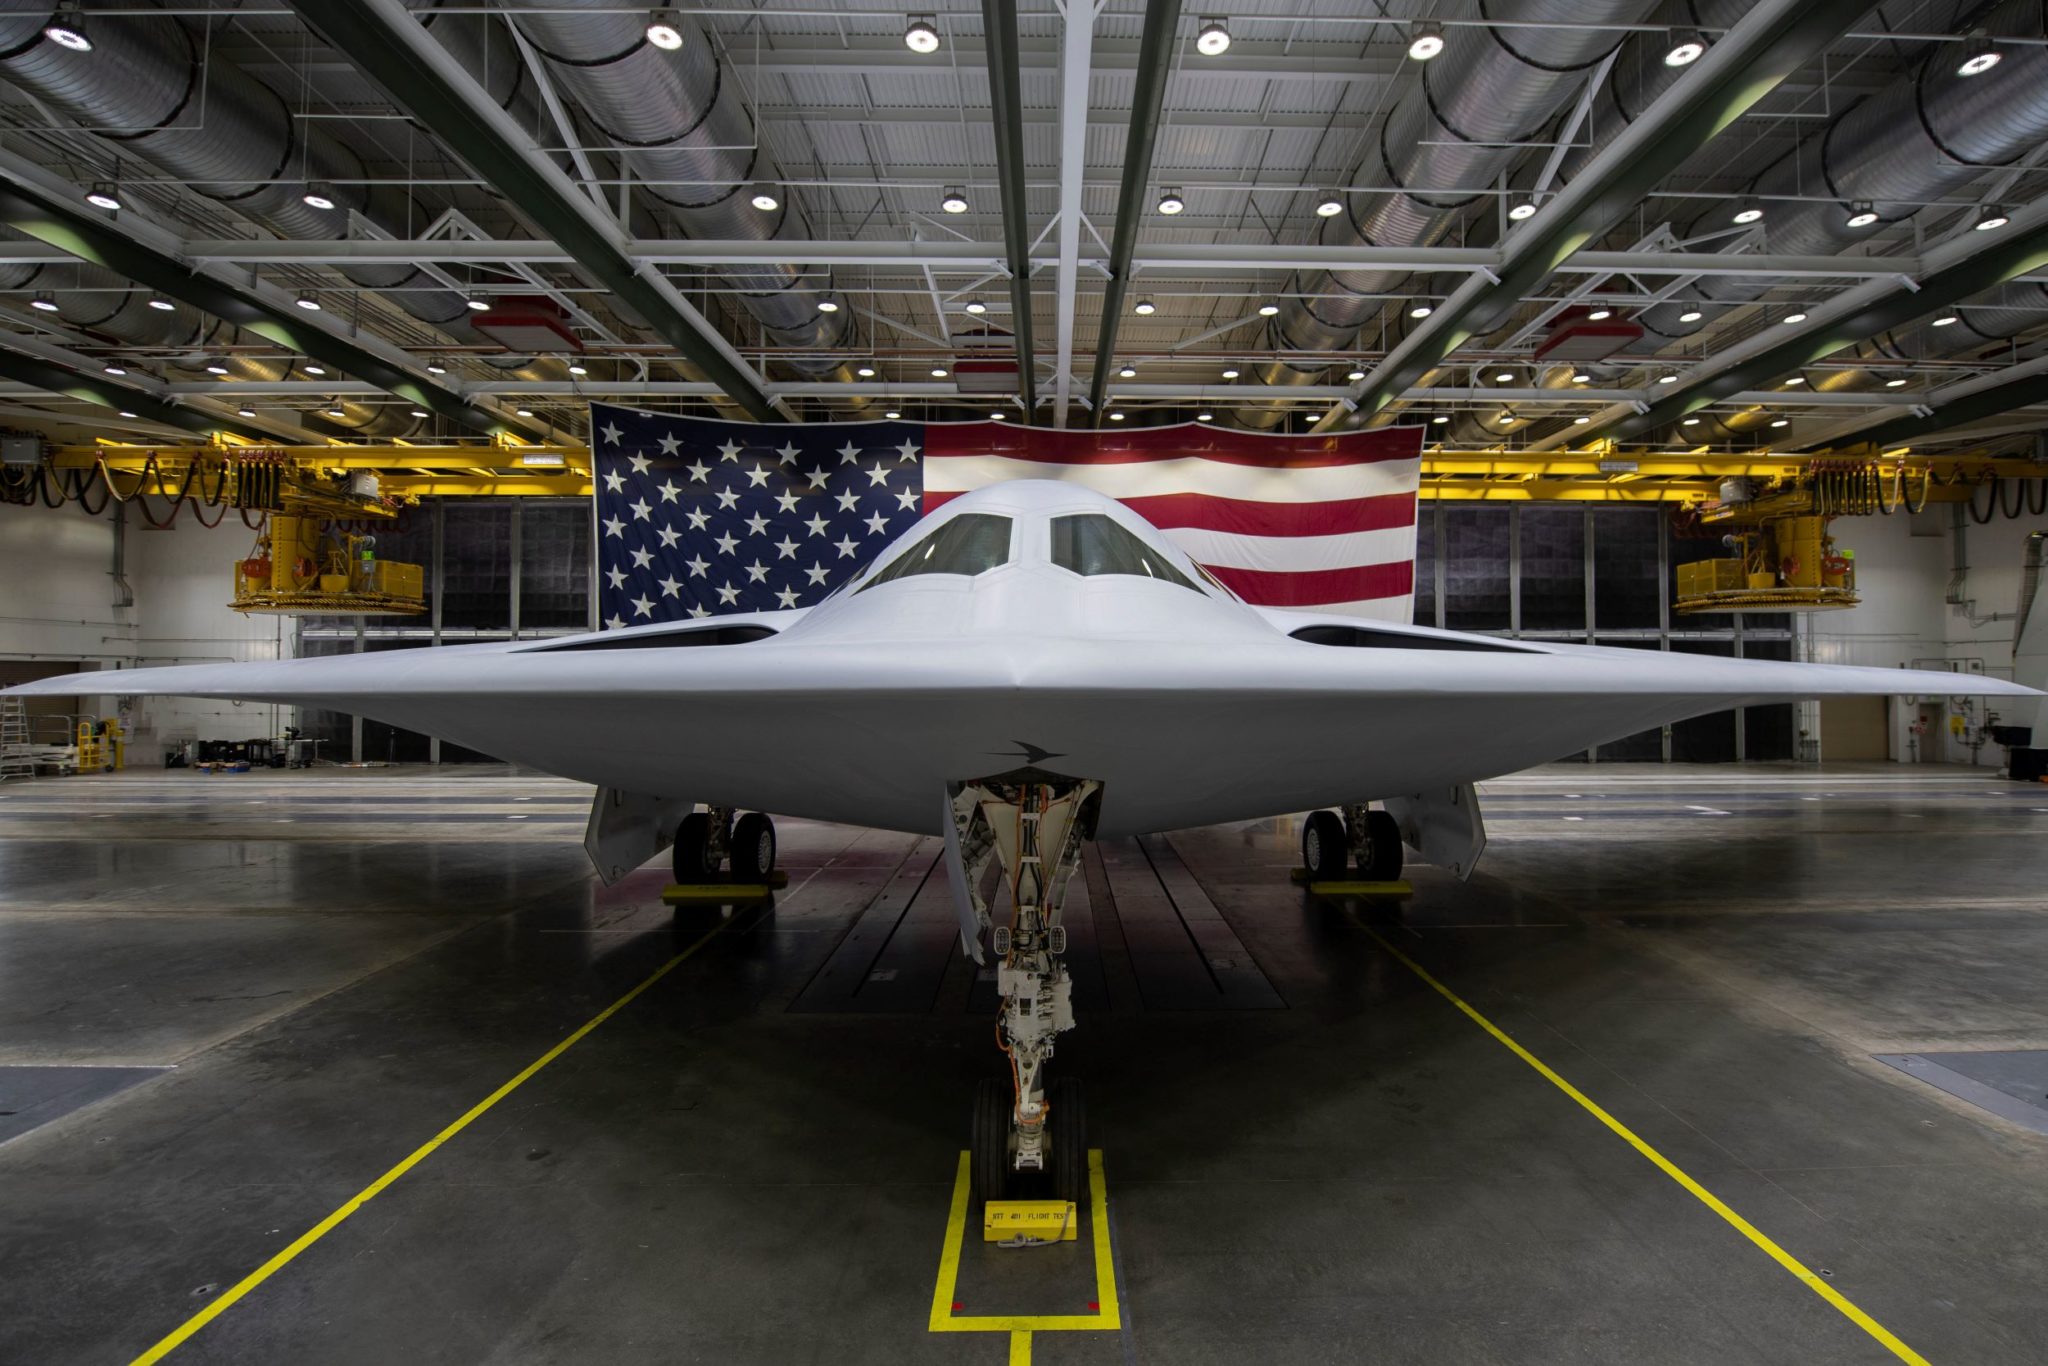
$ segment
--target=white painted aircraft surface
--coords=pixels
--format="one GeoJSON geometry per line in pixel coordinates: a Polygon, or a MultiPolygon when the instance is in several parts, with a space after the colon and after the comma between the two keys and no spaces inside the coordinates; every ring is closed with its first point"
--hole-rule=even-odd
{"type": "Polygon", "coordinates": [[[987,1196],[1039,1182],[1072,1199],[1086,1177],[1076,1094],[1040,1084],[1055,1034],[1073,1026],[1059,905],[1085,841],[1310,810],[1302,850],[1312,878],[1398,875],[1404,845],[1466,877],[1485,844],[1472,784],[1663,724],[1730,707],[1846,695],[1980,695],[2035,700],[2033,689],[1968,674],[1759,661],[1507,639],[1245,605],[1133,512],[1103,495],[1057,481],[1013,481],[959,497],[923,519],[835,594],[811,608],[671,623],[565,638],[285,661],[98,672],[26,684],[17,693],[201,696],[317,707],[369,717],[599,787],[586,846],[608,882],[674,843],[678,880],[759,879],[774,863],[773,814],[941,836],[966,952],[995,951],[1011,1079],[976,1099],[974,1189],[987,1196]],[[997,859],[1007,874],[1009,921],[995,924],[983,890],[997,859]]]}

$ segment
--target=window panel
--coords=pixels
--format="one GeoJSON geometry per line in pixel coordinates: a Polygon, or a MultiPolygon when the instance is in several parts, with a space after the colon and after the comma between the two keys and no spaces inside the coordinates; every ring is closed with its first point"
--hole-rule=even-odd
{"type": "Polygon", "coordinates": [[[1529,506],[1520,509],[1520,625],[1526,631],[1585,629],[1585,512],[1580,506],[1529,506]]]}
{"type": "Polygon", "coordinates": [[[1051,522],[1051,557],[1054,564],[1083,576],[1122,575],[1153,578],[1200,592],[1199,588],[1142,539],[1112,519],[1097,513],[1055,517],[1051,522]]]}
{"type": "Polygon", "coordinates": [[[1445,556],[1446,627],[1461,630],[1504,630],[1509,626],[1508,517],[1507,509],[1478,506],[1452,506],[1444,511],[1444,543],[1439,552],[1445,556]]]}

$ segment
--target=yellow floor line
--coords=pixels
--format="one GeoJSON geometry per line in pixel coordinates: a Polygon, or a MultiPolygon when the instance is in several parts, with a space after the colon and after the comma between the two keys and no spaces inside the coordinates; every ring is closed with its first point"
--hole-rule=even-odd
{"type": "Polygon", "coordinates": [[[1033,1335],[1031,1330],[1015,1330],[1010,1333],[1008,1362],[1010,1366],[1031,1366],[1032,1356],[1032,1341],[1033,1335]]]}
{"type": "Polygon", "coordinates": [[[296,1258],[442,1146],[702,948],[705,943],[732,922],[724,921],[661,965],[645,979],[539,1057],[299,1237],[136,1358],[130,1366],[145,1366],[158,1362],[296,1258]]]}
{"type": "Polygon", "coordinates": [[[1740,1215],[1603,1108],[1590,1099],[1368,925],[1367,930],[1381,947],[1452,1005],[1574,1101],[1811,1290],[1902,1361],[1917,1366],[1929,1366],[1928,1361],[1740,1215]]]}

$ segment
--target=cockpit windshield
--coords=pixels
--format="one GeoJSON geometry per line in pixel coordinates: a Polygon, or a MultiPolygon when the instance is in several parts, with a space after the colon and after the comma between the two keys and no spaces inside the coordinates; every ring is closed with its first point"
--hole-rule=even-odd
{"type": "Polygon", "coordinates": [[[908,576],[930,574],[978,575],[1009,561],[1012,521],[1009,517],[978,513],[964,513],[944,523],[874,575],[857,592],[908,576]]]}
{"type": "Polygon", "coordinates": [[[1083,576],[1130,575],[1149,577],[1199,592],[1203,591],[1138,536],[1108,516],[1097,514],[1078,514],[1051,518],[1051,557],[1054,564],[1083,576]]]}

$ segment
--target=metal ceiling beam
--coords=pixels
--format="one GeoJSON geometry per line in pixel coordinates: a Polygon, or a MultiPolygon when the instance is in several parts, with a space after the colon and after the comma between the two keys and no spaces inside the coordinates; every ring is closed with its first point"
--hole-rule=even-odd
{"type": "Polygon", "coordinates": [[[1005,262],[1010,275],[1011,329],[1018,361],[1018,390],[1027,423],[1034,419],[1036,408],[1035,358],[1033,352],[1030,255],[1021,109],[1021,86],[1017,50],[1019,40],[1015,0],[981,0],[992,126],[997,160],[999,192],[1006,249],[1005,262]]]}
{"type": "Polygon", "coordinates": [[[1167,80],[1171,67],[1181,8],[1180,0],[1147,0],[1118,200],[1106,284],[1098,326],[1097,348],[1089,397],[1091,425],[1099,425],[1139,229],[1142,220],[1167,80]]]}
{"type": "MultiPolygon", "coordinates": [[[[1830,445],[1819,447],[1817,453],[1868,443],[1882,449],[1900,445],[2023,408],[2048,403],[2048,375],[2034,373],[1985,388],[1927,412],[1909,415],[1883,422],[1830,445]]],[[[2048,426],[2047,413],[2033,427],[2048,426]]]]}
{"type": "Polygon", "coordinates": [[[1781,82],[1817,56],[1868,9],[1867,0],[1762,0],[1579,172],[1568,186],[1506,240],[1502,268],[1492,277],[1472,276],[1365,378],[1350,401],[1326,414],[1317,431],[1337,425],[1348,409],[1357,414],[1374,414],[1465,342],[1492,329],[1549,276],[1626,216],[1668,175],[1781,82]]]}
{"type": "Polygon", "coordinates": [[[1745,356],[1731,359],[1716,356],[1711,373],[1689,375],[1645,410],[1595,424],[1581,439],[1629,438],[1678,420],[1737,391],[1753,388],[1883,333],[1945,310],[1957,303],[2048,264],[2048,205],[2031,205],[2027,223],[1993,234],[1974,234],[1955,241],[1955,246],[1975,248],[1916,284],[1897,283],[1863,300],[1840,299],[1812,312],[1805,323],[1775,330],[1745,356]],[[1778,331],[1793,334],[1770,345],[1778,331]]]}
{"type": "Polygon", "coordinates": [[[758,376],[652,267],[631,257],[623,230],[590,201],[426,31],[399,0],[293,0],[303,22],[355,62],[395,106],[411,114],[443,144],[533,222],[739,406],[759,422],[779,420],[758,376]]]}
{"type": "Polygon", "coordinates": [[[266,429],[230,419],[218,418],[168,402],[138,388],[88,376],[0,347],[0,376],[41,393],[55,394],[104,407],[113,412],[130,412],[141,418],[202,435],[227,432],[255,442],[274,443],[277,437],[266,429]]]}
{"type": "Polygon", "coordinates": [[[1055,308],[1056,354],[1053,426],[1067,427],[1072,385],[1072,371],[1089,114],[1089,98],[1094,21],[1099,9],[1096,0],[1067,0],[1063,23],[1060,69],[1060,184],[1056,247],[1055,308]]]}
{"type": "MultiPolygon", "coordinates": [[[[1005,243],[969,241],[759,241],[622,239],[618,247],[633,264],[708,268],[801,261],[823,267],[930,267],[954,273],[1008,272],[1005,243]]],[[[571,251],[553,242],[517,240],[482,241],[438,238],[401,240],[355,239],[266,241],[195,239],[178,242],[177,256],[198,265],[352,266],[430,262],[496,266],[575,264],[571,251]]],[[[1505,268],[1504,252],[1492,248],[1330,246],[1249,243],[1153,244],[1133,254],[1134,271],[1275,272],[1326,270],[1387,270],[1481,274],[1505,268]]],[[[1843,257],[1643,250],[1581,251],[1557,267],[1560,274],[1731,275],[1823,280],[1895,279],[1923,274],[1935,253],[1843,257]]],[[[0,242],[0,264],[37,264],[71,259],[64,249],[39,242],[0,242]]],[[[1106,267],[1104,257],[1079,255],[1077,238],[1075,263],[1081,267],[1106,267]]],[[[1059,266],[1060,255],[1032,256],[1033,269],[1059,266]]]]}

